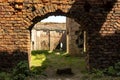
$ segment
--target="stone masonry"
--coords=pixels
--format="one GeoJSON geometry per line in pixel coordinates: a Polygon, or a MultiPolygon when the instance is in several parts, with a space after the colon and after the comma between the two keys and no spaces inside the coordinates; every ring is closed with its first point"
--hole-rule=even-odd
{"type": "MultiPolygon", "coordinates": [[[[72,19],[76,22],[81,25],[79,28],[75,26],[67,33],[73,34],[68,37],[70,37],[69,44],[72,45],[77,45],[76,41],[79,37],[75,36],[78,34],[75,34],[81,30],[81,29],[87,32],[87,46],[86,61],[88,65],[87,67],[90,69],[93,68],[104,68],[114,64],[115,63],[119,61],[120,61],[120,10],[120,0],[0,0],[0,69],[5,70],[8,68],[11,68],[16,65],[19,61],[26,60],[30,60],[30,50],[31,46],[30,41],[30,32],[34,25],[39,21],[52,15],[60,15],[68,17],[72,19]]],[[[69,54],[76,55],[76,53],[75,53],[71,53],[69,54]]],[[[72,47],[74,48],[69,48],[74,50],[76,48],[72,47]]]]}

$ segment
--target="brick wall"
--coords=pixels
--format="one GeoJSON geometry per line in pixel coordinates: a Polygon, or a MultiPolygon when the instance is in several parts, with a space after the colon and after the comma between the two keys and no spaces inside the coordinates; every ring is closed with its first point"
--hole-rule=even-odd
{"type": "MultiPolygon", "coordinates": [[[[95,67],[96,68],[100,68],[108,66],[120,60],[120,54],[119,56],[120,50],[119,51],[120,43],[119,42],[120,38],[120,10],[120,0],[90,0],[86,1],[82,0],[0,0],[0,54],[0,64],[1,70],[6,65],[6,69],[10,64],[15,65],[18,61],[23,60],[29,59],[30,49],[31,48],[30,41],[30,31],[35,24],[45,18],[51,15],[61,15],[69,17],[73,19],[82,26],[77,30],[78,32],[80,28],[81,28],[86,31],[87,31],[88,36],[87,43],[87,59],[88,67],[91,68],[95,67]],[[22,59],[17,59],[17,57],[21,58],[22,59]],[[14,53],[18,53],[17,55],[14,53]]],[[[69,37],[76,37],[75,32],[77,31],[73,31],[69,32],[74,35],[69,37]]],[[[70,40],[69,44],[74,45],[75,39],[74,41],[70,40]]],[[[74,53],[70,53],[75,55],[77,55],[74,53]]],[[[74,47],[71,49],[75,49],[74,47]]]]}

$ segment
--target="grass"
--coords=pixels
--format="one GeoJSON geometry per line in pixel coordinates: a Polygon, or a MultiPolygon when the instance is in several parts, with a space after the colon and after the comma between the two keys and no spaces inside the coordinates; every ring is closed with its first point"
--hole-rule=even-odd
{"type": "Polygon", "coordinates": [[[43,54],[38,54],[36,55],[32,55],[31,60],[31,66],[42,66],[43,61],[46,60],[46,56],[43,54]]]}
{"type": "MultiPolygon", "coordinates": [[[[56,76],[55,71],[60,68],[65,68],[70,67],[75,74],[76,75],[72,76],[67,77],[69,76],[66,77],[70,80],[81,80],[79,79],[84,80],[120,80],[120,77],[114,77],[101,75],[100,73],[100,76],[98,71],[98,74],[93,73],[91,74],[87,71],[86,67],[86,63],[84,57],[75,57],[71,56],[64,52],[60,52],[56,51],[52,52],[48,51],[37,51],[36,50],[37,54],[32,54],[31,59],[31,67],[34,67],[34,70],[36,65],[36,67],[39,66],[40,68],[43,67],[45,68],[41,68],[43,69],[43,73],[45,74],[45,77],[42,79],[45,80],[43,79],[47,80],[48,78],[52,80],[51,78],[52,76],[53,80],[57,80],[57,79],[59,80],[60,77],[61,80],[65,80],[66,76],[65,76],[61,78],[61,76],[56,76]]],[[[40,75],[35,79],[39,80],[43,78],[39,77],[42,75],[40,75]]],[[[34,78],[31,79],[34,80],[34,78]]],[[[37,71],[39,71],[38,69],[37,71]]]]}
{"type": "Polygon", "coordinates": [[[71,57],[67,54],[64,52],[51,52],[47,51],[43,52],[44,51],[39,52],[38,50],[37,54],[34,54],[34,50],[33,53],[31,56],[31,60],[30,64],[31,62],[31,67],[33,67],[38,66],[36,67],[41,66],[43,66],[45,64],[48,66],[53,66],[54,68],[67,67],[73,67],[73,64],[75,68],[79,68],[81,65],[81,68],[85,68],[85,62],[83,58],[82,57],[80,61],[80,57],[71,57]],[[78,64],[79,63],[81,64],[78,64]],[[76,64],[78,65],[75,65],[76,64]]]}
{"type": "MultiPolygon", "coordinates": [[[[30,64],[31,68],[32,75],[33,73],[34,75],[26,77],[25,78],[24,80],[67,80],[65,79],[70,80],[120,80],[120,77],[116,77],[110,76],[101,75],[101,74],[98,70],[97,74],[95,73],[89,73],[86,68],[86,63],[84,57],[75,57],[71,56],[66,53],[62,51],[52,51],[54,52],[48,51],[41,51],[37,50],[39,51],[32,51],[30,64]],[[71,68],[74,74],[73,76],[65,76],[67,75],[62,76],[56,75],[56,70],[62,68],[69,68],[67,67],[71,68]]],[[[9,73],[5,72],[0,72],[0,80],[14,80],[10,78],[12,78],[12,73],[14,72],[9,73]]]]}
{"type": "Polygon", "coordinates": [[[40,71],[37,69],[41,69],[42,68],[43,73],[50,77],[50,76],[55,77],[54,75],[56,75],[56,71],[57,69],[66,68],[72,68],[73,73],[77,74],[81,74],[81,72],[87,72],[86,67],[85,68],[86,64],[85,61],[83,57],[73,57],[62,51],[52,51],[54,52],[46,51],[33,51],[31,55],[31,63],[30,61],[31,65],[31,70],[35,70],[36,68],[36,71],[40,71]]]}

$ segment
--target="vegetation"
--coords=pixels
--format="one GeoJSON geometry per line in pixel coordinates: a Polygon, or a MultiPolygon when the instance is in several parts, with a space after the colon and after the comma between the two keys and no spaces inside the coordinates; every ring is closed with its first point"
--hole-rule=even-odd
{"type": "Polygon", "coordinates": [[[39,71],[35,73],[41,72],[48,68],[52,68],[54,70],[59,68],[72,67],[78,69],[80,65],[83,69],[84,68],[83,70],[85,70],[85,63],[83,59],[82,60],[81,62],[79,57],[71,57],[66,53],[62,51],[61,52],[59,51],[60,52],[53,51],[55,52],[47,51],[34,51],[36,52],[33,51],[32,50],[31,63],[31,70],[34,71],[39,71]],[[33,53],[37,52],[37,54],[35,54],[33,53]],[[41,71],[38,69],[43,69],[41,71]],[[82,64],[77,64],[80,63],[82,64]],[[75,65],[76,64],[78,65],[75,65]]]}
{"type": "Polygon", "coordinates": [[[42,80],[40,79],[46,80],[51,76],[57,80],[57,79],[59,80],[59,77],[63,79],[66,78],[66,75],[62,76],[63,77],[56,75],[55,71],[58,69],[65,68],[71,68],[74,74],[73,76],[67,76],[68,79],[73,80],[81,79],[82,80],[120,80],[120,62],[116,63],[116,64],[105,69],[104,70],[94,69],[91,73],[86,70],[86,64],[84,58],[85,57],[73,57],[62,51],[52,51],[54,52],[43,50],[45,51],[41,51],[37,50],[38,51],[32,51],[31,56],[30,69],[29,71],[29,67],[27,61],[22,61],[10,72],[0,72],[0,80],[42,80]]]}
{"type": "Polygon", "coordinates": [[[27,77],[30,76],[30,72],[27,61],[21,61],[20,64],[19,62],[15,68],[12,68],[14,69],[10,72],[1,72],[0,75],[0,80],[26,80],[27,77]]]}
{"type": "Polygon", "coordinates": [[[31,75],[31,73],[29,69],[29,67],[27,61],[21,61],[21,62],[17,64],[17,66],[13,69],[12,74],[12,80],[23,80],[27,77],[31,75]]]}

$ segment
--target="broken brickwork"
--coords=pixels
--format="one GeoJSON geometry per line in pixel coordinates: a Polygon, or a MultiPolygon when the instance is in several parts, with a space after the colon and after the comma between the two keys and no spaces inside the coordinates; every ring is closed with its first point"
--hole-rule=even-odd
{"type": "MultiPolygon", "coordinates": [[[[76,41],[78,37],[76,33],[76,32],[80,31],[79,29],[85,30],[87,33],[87,49],[86,58],[88,66],[88,68],[103,68],[112,65],[120,60],[120,10],[120,0],[0,0],[0,64],[1,70],[3,67],[8,69],[10,64],[12,68],[14,66],[21,60],[25,60],[28,59],[29,61],[30,49],[30,31],[37,22],[52,15],[60,15],[68,17],[72,19],[79,24],[80,24],[80,27],[73,26],[68,33],[71,33],[70,37],[70,41],[69,44],[72,45],[77,45],[76,41]]],[[[69,53],[76,55],[76,53],[72,52],[74,53],[69,53]]],[[[73,48],[70,49],[74,49],[74,46],[73,48]]]]}

